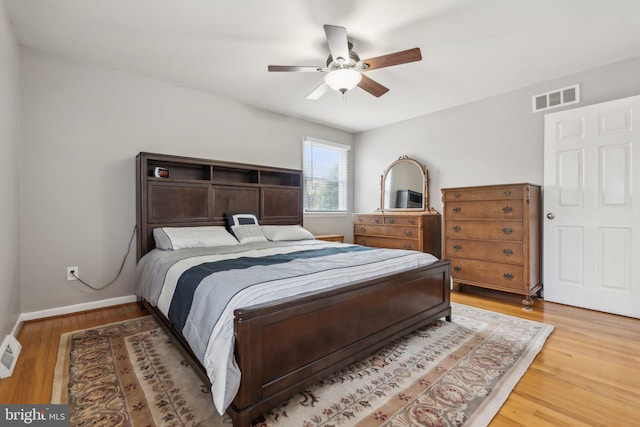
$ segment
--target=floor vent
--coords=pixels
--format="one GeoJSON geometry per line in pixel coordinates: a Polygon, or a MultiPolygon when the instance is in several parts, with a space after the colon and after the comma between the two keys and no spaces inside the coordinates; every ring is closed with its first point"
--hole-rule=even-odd
{"type": "Polygon", "coordinates": [[[17,339],[11,335],[7,335],[0,348],[0,378],[6,378],[11,376],[21,350],[21,346],[17,339]]]}
{"type": "Polygon", "coordinates": [[[572,104],[578,103],[580,100],[579,84],[571,86],[532,96],[532,111],[537,112],[572,104]]]}

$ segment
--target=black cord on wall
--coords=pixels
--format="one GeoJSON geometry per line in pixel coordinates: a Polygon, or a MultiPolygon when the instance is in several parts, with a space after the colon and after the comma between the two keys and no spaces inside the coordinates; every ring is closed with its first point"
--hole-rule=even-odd
{"type": "Polygon", "coordinates": [[[137,231],[137,225],[134,225],[133,232],[128,245],[126,253],[122,261],[120,268],[115,277],[115,278],[108,283],[100,287],[96,287],[84,281],[78,276],[74,270],[72,270],[69,272],[72,276],[83,284],[90,288],[94,290],[101,290],[114,283],[119,277],[122,272],[127,258],[130,252],[131,248],[131,244],[133,241],[137,231]]]}

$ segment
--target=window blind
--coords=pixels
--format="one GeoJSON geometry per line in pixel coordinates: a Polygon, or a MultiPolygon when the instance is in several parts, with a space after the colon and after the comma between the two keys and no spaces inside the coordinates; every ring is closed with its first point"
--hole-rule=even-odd
{"type": "Polygon", "coordinates": [[[304,206],[305,212],[348,212],[348,192],[350,176],[349,158],[350,146],[306,137],[303,141],[303,162],[304,206]]]}

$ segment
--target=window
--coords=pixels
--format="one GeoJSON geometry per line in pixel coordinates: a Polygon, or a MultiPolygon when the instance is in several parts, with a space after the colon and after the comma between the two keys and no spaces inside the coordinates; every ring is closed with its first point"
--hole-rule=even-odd
{"type": "Polygon", "coordinates": [[[348,212],[349,161],[349,146],[305,137],[303,141],[303,174],[304,208],[305,212],[348,212]]]}

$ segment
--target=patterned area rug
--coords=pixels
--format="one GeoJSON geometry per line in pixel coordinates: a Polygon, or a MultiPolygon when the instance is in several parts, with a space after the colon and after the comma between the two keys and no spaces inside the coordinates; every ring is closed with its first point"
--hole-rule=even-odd
{"type": "MultiPolygon", "coordinates": [[[[256,420],[254,425],[259,427],[408,426],[480,426],[488,424],[543,346],[552,326],[452,303],[454,322],[438,321],[390,344],[361,361],[337,372],[256,420]]],[[[209,393],[153,318],[149,316],[142,318],[64,334],[61,338],[53,389],[52,403],[69,403],[71,425],[86,426],[231,426],[230,418],[217,415],[209,393]]]]}

